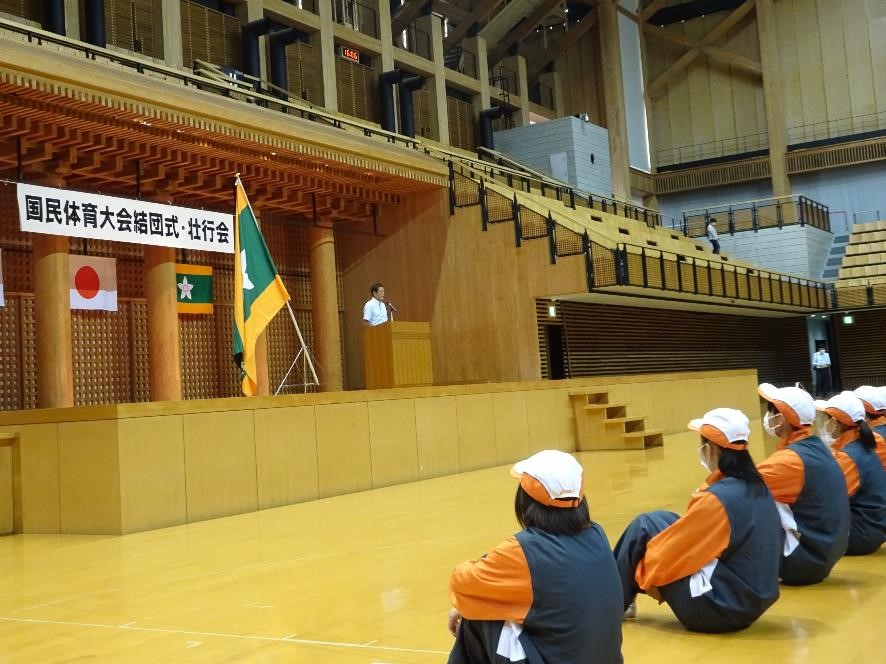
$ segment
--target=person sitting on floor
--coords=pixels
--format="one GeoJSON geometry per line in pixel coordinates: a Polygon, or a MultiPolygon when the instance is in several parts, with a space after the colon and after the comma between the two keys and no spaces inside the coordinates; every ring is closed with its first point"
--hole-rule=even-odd
{"type": "Polygon", "coordinates": [[[578,662],[585,664],[621,664],[621,641],[622,594],[615,562],[603,529],[591,520],[583,488],[582,467],[570,454],[548,449],[514,465],[511,474],[520,479],[515,498],[515,516],[522,529],[479,559],[462,563],[452,573],[449,584],[452,608],[448,625],[456,640],[448,661],[452,664],[472,663],[497,664],[520,662],[535,664],[578,662]]]}
{"type": "Polygon", "coordinates": [[[699,455],[703,466],[711,473],[702,487],[694,493],[684,516],[661,510],[636,517],[622,535],[614,551],[624,590],[625,618],[636,614],[635,596],[640,591],[661,602],[667,602],[679,621],[691,631],[714,633],[734,631],[750,626],[779,596],[778,574],[783,539],[778,510],[748,451],[749,420],[740,410],[717,408],[690,422],[688,427],[700,433],[699,455]]]}
{"type": "Polygon", "coordinates": [[[767,412],[763,424],[766,432],[779,440],[776,451],[756,467],[779,506],[786,537],[780,570],[782,582],[789,585],[806,585],[818,583],[827,578],[836,563],[847,550],[851,517],[848,497],[844,497],[845,487],[842,470],[827,447],[812,431],[816,411],[813,397],[804,390],[794,387],[778,388],[765,382],[758,387],[758,392],[767,402],[767,412]]]}
{"type": "Polygon", "coordinates": [[[822,427],[822,437],[825,441],[832,440],[831,446],[837,461],[843,470],[849,497],[851,520],[847,555],[865,555],[876,552],[886,539],[886,469],[876,450],[886,444],[881,436],[872,432],[865,419],[865,409],[861,400],[852,392],[844,391],[828,400],[815,402],[816,408],[826,414],[822,427]]]}

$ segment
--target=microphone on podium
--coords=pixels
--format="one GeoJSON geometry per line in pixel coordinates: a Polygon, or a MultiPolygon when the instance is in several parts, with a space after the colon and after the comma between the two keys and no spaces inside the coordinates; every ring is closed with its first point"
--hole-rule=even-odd
{"type": "Polygon", "coordinates": [[[391,311],[395,313],[398,311],[397,309],[392,303],[388,302],[387,304],[391,311]]]}

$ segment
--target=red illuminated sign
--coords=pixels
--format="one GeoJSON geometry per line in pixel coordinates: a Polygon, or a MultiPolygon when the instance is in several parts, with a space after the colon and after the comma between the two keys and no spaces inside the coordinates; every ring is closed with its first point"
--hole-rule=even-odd
{"type": "Polygon", "coordinates": [[[357,50],[344,46],[340,46],[340,55],[345,58],[356,62],[360,62],[360,54],[357,50]]]}

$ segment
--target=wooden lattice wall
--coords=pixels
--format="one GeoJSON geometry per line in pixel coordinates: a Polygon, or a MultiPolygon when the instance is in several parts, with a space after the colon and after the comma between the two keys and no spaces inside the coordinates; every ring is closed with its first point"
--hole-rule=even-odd
{"type": "MultiPolygon", "coordinates": [[[[80,405],[149,400],[149,371],[147,321],[143,273],[143,249],[140,245],[71,239],[70,251],[116,258],[118,287],[118,312],[72,311],[75,404],[80,405]]],[[[34,298],[33,292],[30,235],[19,230],[14,186],[0,186],[0,239],[6,307],[0,307],[0,410],[35,408],[37,400],[34,298]]],[[[215,307],[214,315],[179,315],[183,389],[185,399],[237,396],[239,392],[238,372],[231,359],[233,260],[231,255],[179,250],[178,261],[213,266],[215,307]]],[[[310,276],[307,236],[309,226],[301,220],[268,217],[262,220],[262,228],[273,257],[292,298],[292,305],[308,347],[313,348],[310,276]]],[[[297,352],[297,340],[289,315],[284,310],[268,327],[269,378],[273,389],[278,385],[297,352]]],[[[340,277],[337,284],[340,310],[343,300],[340,277]]]]}

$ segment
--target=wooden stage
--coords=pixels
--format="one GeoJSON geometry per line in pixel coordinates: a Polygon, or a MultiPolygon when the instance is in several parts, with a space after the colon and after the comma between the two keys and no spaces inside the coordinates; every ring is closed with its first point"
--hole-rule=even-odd
{"type": "MultiPolygon", "coordinates": [[[[309,662],[313,664],[418,664],[444,661],[452,640],[446,630],[447,577],[457,562],[476,556],[516,530],[512,507],[515,485],[504,466],[302,503],[297,505],[119,537],[95,536],[19,535],[0,538],[0,569],[4,570],[0,600],[0,661],[21,662],[309,662]]],[[[880,662],[886,646],[886,552],[871,557],[842,559],[828,581],[810,588],[782,588],[782,598],[752,628],[734,635],[709,636],[686,633],[666,609],[641,596],[638,619],[624,625],[624,656],[628,664],[758,663],[857,664],[880,662]]],[[[580,453],[592,514],[614,542],[631,516],[652,508],[684,509],[690,492],[705,476],[696,459],[697,435],[689,432],[667,436],[663,447],[647,451],[580,453]]],[[[759,459],[763,453],[759,420],[754,420],[752,452],[759,459]]]]}
{"type": "Polygon", "coordinates": [[[0,435],[15,437],[12,446],[0,446],[0,485],[13,485],[12,497],[0,490],[0,525],[9,520],[18,533],[125,534],[188,523],[508,464],[546,448],[576,450],[576,426],[570,394],[589,392],[605,394],[610,403],[630,404],[630,421],[645,417],[644,426],[668,433],[682,430],[690,418],[720,404],[741,408],[752,415],[759,409],[755,370],[729,371],[662,374],[328,393],[311,395],[124,404],[0,413],[0,435]]]}

